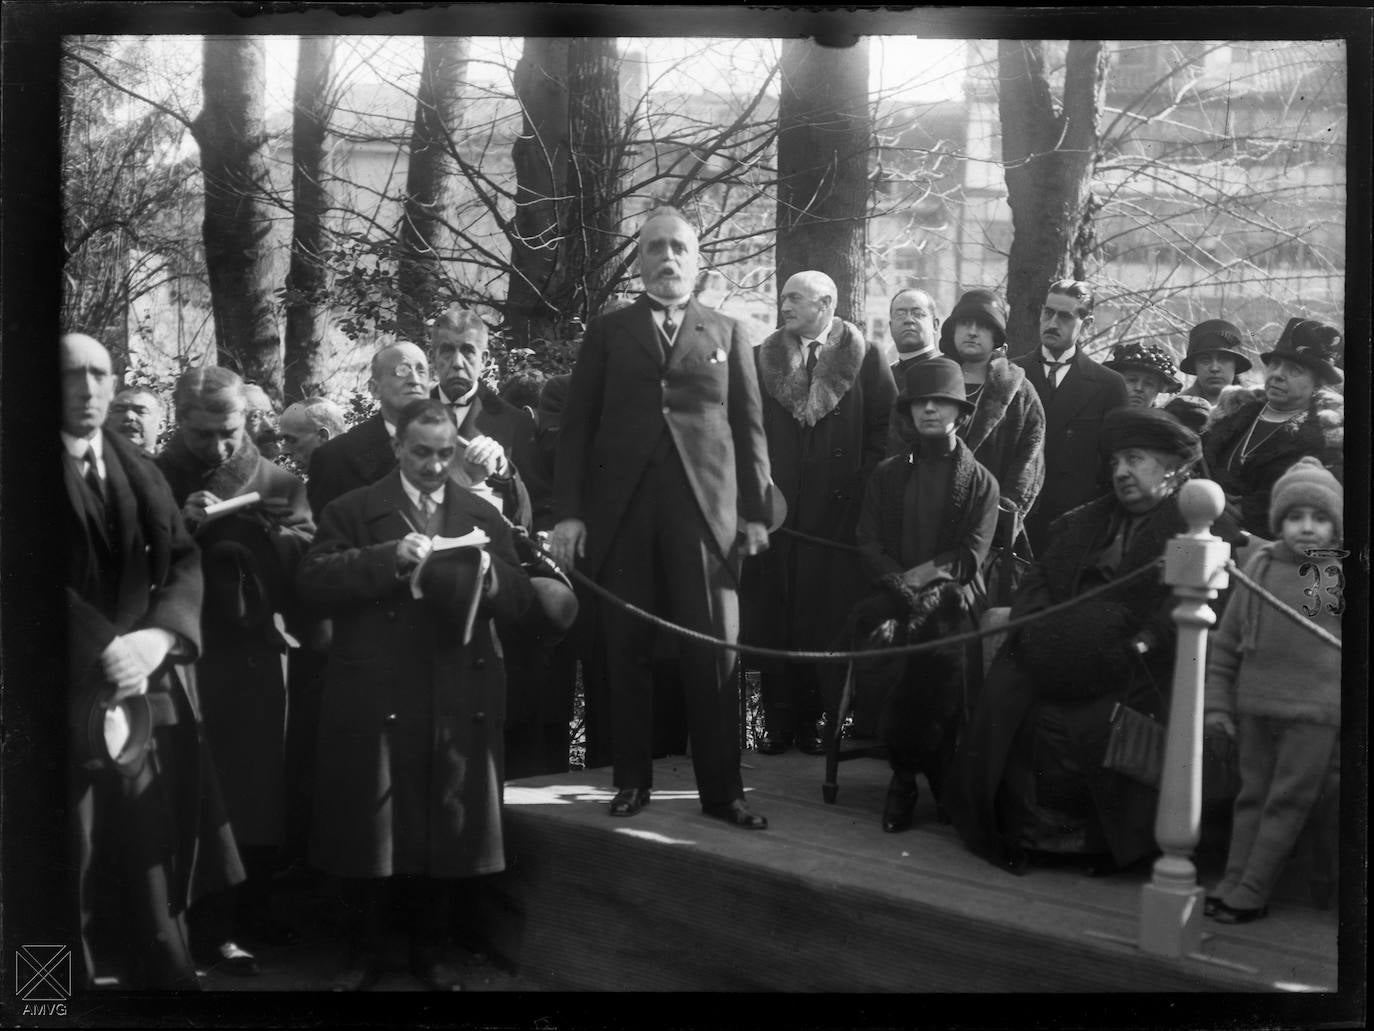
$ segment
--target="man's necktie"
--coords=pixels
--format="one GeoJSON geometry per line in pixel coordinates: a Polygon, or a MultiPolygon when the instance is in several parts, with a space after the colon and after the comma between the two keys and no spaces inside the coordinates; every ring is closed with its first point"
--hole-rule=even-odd
{"type": "Polygon", "coordinates": [[[438,532],[438,528],[435,524],[436,505],[431,495],[422,493],[420,497],[420,512],[423,531],[427,534],[433,535],[438,532]]]}
{"type": "Polygon", "coordinates": [[[664,312],[664,320],[661,328],[666,346],[671,347],[678,326],[674,318],[674,312],[683,306],[669,305],[650,298],[650,304],[653,310],[664,312]]]}
{"type": "Polygon", "coordinates": [[[818,359],[818,353],[821,341],[817,340],[809,343],[809,354],[806,363],[806,368],[808,376],[808,382],[812,379],[818,359]]]}
{"type": "Polygon", "coordinates": [[[84,473],[84,479],[96,498],[103,504],[105,500],[104,487],[99,475],[96,463],[96,459],[93,447],[88,447],[83,457],[84,473]]]}
{"type": "Polygon", "coordinates": [[[1042,361],[1046,371],[1047,389],[1047,393],[1052,396],[1057,388],[1057,375],[1060,369],[1065,367],[1071,364],[1069,360],[1054,362],[1042,361]]]}

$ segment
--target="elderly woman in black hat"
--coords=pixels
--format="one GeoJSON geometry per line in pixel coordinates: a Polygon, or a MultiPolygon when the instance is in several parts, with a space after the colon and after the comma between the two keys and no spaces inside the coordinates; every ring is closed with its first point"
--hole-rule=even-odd
{"type": "Polygon", "coordinates": [[[1114,346],[1111,359],[1102,364],[1121,374],[1126,384],[1128,405],[1134,407],[1153,407],[1156,399],[1161,393],[1176,394],[1182,387],[1172,353],[1160,345],[1132,342],[1114,346]]]}
{"type": "MultiPolygon", "coordinates": [[[[1008,360],[1006,349],[1006,316],[1002,301],[990,290],[977,289],[964,292],[940,328],[940,351],[960,364],[968,401],[974,406],[970,417],[963,422],[957,433],[973,452],[975,458],[992,473],[998,482],[1003,525],[1011,524],[1015,516],[1024,517],[1038,496],[1045,479],[1044,453],[1045,415],[1039,397],[1020,366],[1008,360]]],[[[1006,544],[1008,533],[998,534],[1006,544]]]]}
{"type": "MultiPolygon", "coordinates": [[[[987,555],[997,523],[999,491],[993,475],[977,461],[957,432],[974,411],[958,364],[938,356],[907,367],[896,404],[896,424],[908,451],[881,461],[868,480],[856,534],[863,569],[873,582],[874,593],[857,604],[846,631],[849,640],[881,645],[897,641],[916,642],[974,627],[984,596],[980,570],[987,555]]],[[[959,648],[856,663],[855,674],[860,697],[882,698],[879,733],[887,747],[893,772],[882,819],[885,831],[896,832],[911,827],[917,796],[916,774],[923,772],[937,803],[962,712],[962,652],[959,648]]]]}
{"type": "MultiPolygon", "coordinates": [[[[1187,529],[1175,496],[1201,452],[1197,435],[1160,409],[1126,407],[1110,411],[1102,424],[1101,449],[1109,459],[1113,492],[1068,512],[1051,524],[1050,544],[1021,585],[1010,613],[1013,621],[1072,600],[1089,589],[1122,581],[1117,589],[1012,632],[996,658],[959,744],[947,790],[947,808],[963,840],[972,850],[1018,874],[1031,862],[1076,860],[1097,876],[1153,856],[1157,790],[1104,766],[1111,716],[1118,703],[1152,717],[1165,718],[1175,647],[1172,591],[1157,572],[1129,580],[1130,575],[1159,560],[1169,539],[1187,529]]],[[[1239,536],[1234,524],[1222,518],[1213,530],[1227,540],[1239,536]]]]}
{"type": "Polygon", "coordinates": [[[1293,318],[1287,323],[1274,349],[1260,355],[1267,369],[1263,388],[1229,388],[1224,391],[1203,433],[1204,456],[1211,475],[1227,493],[1230,511],[1247,531],[1266,539],[1269,533],[1268,514],[1271,487],[1301,456],[1315,456],[1340,479],[1343,472],[1344,400],[1334,388],[1343,382],[1343,374],[1336,364],[1341,352],[1341,336],[1335,328],[1313,320],[1293,318]]]}

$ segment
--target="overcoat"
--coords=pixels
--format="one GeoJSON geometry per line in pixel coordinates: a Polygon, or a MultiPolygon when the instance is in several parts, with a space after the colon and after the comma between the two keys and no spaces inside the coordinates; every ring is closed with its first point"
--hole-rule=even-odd
{"type": "Polygon", "coordinates": [[[1050,393],[1038,346],[1034,352],[1014,359],[1041,400],[1045,415],[1045,483],[1027,521],[1027,532],[1037,552],[1048,547],[1047,535],[1050,524],[1060,515],[1101,495],[1110,488],[1104,461],[1098,450],[1102,420],[1108,411],[1126,404],[1126,387],[1120,374],[1093,361],[1079,348],[1061,383],[1050,393]]]}
{"type": "Polygon", "coordinates": [[[841,545],[836,548],[776,533],[767,551],[746,563],[744,594],[745,638],[752,643],[807,647],[832,639],[859,595],[863,583],[852,550],[868,477],[885,455],[886,435],[896,389],[881,350],[866,341],[857,327],[836,317],[825,336],[812,377],[808,378],[797,334],[784,329],[771,334],[755,351],[771,476],[787,505],[783,528],[841,545]]]}
{"type": "Polygon", "coordinates": [[[287,709],[285,658],[289,646],[276,624],[275,613],[299,636],[304,637],[292,579],[314,531],[304,484],[293,474],[262,457],[249,439],[220,467],[206,468],[191,455],[177,436],[157,460],[180,506],[194,490],[209,490],[222,500],[257,491],[263,498],[261,505],[201,525],[196,534],[206,588],[202,617],[204,651],[193,672],[203,708],[206,729],[225,802],[239,845],[279,845],[284,838],[286,793],[285,752],[287,709]]]}
{"type": "Polygon", "coordinates": [[[740,520],[768,523],[769,463],[751,347],[743,325],[690,299],[666,364],[647,298],[590,321],[573,371],[559,432],[555,470],[554,519],[580,518],[587,527],[585,568],[591,576],[599,574],[614,537],[666,428],[680,456],[691,490],[722,559],[730,563],[740,520]]]}
{"type": "MultiPolygon", "coordinates": [[[[114,509],[115,539],[109,540],[71,463],[63,461],[64,486],[68,501],[63,510],[69,544],[65,561],[68,675],[72,706],[81,707],[88,701],[82,689],[95,675],[100,655],[116,636],[153,626],[176,634],[185,650],[150,679],[149,694],[171,700],[178,722],[157,728],[158,742],[175,746],[178,784],[160,783],[161,765],[151,761],[139,776],[127,778],[111,770],[81,771],[73,779],[78,795],[93,789],[100,798],[114,801],[116,812],[102,816],[123,827],[147,854],[146,864],[166,864],[171,898],[162,901],[147,897],[140,884],[129,884],[126,899],[130,905],[167,905],[177,914],[196,899],[244,880],[243,867],[220,800],[203,740],[200,705],[193,684],[179,674],[200,654],[203,587],[199,552],[153,459],[117,434],[102,429],[110,506],[114,509]],[[170,800],[165,811],[150,801],[159,798],[170,800]]],[[[82,872],[89,866],[93,811],[88,804],[75,805],[82,872]]],[[[78,895],[83,908],[89,904],[84,883],[78,895]]],[[[72,718],[85,720],[78,707],[72,718]]],[[[82,912],[83,929],[91,914],[82,912]]]]}
{"type": "MultiPolygon", "coordinates": [[[[1026,844],[1024,833],[1033,821],[1027,800],[1036,798],[1032,770],[1068,777],[1070,763],[1086,787],[1098,823],[1116,863],[1125,865],[1155,850],[1153,824],[1158,792],[1103,767],[1112,707],[1119,702],[1148,715],[1167,719],[1166,700],[1171,687],[1176,635],[1171,613],[1177,601],[1157,570],[1076,608],[1012,632],[995,659],[957,750],[947,809],[966,846],[996,863],[1026,844]],[[1130,646],[1137,637],[1149,643],[1143,657],[1130,646]],[[1055,727],[1052,741],[1044,728],[1055,727]]],[[[1070,600],[1095,583],[1095,565],[1123,513],[1114,495],[1105,496],[1063,515],[1051,528],[1051,543],[1028,572],[1012,605],[1011,618],[1016,620],[1070,600]]],[[[1175,495],[1161,502],[1132,534],[1113,577],[1118,580],[1160,559],[1170,538],[1187,529],[1175,495]]],[[[1227,541],[1238,538],[1236,525],[1222,516],[1212,531],[1227,541]]]]}
{"type": "Polygon", "coordinates": [[[993,353],[972,418],[959,430],[959,435],[973,451],[975,458],[995,476],[1000,498],[1015,505],[1024,518],[1038,497],[1045,481],[1045,412],[1038,395],[1021,366],[1007,360],[1004,350],[993,353]]]}
{"type": "MultiPolygon", "coordinates": [[[[537,457],[534,419],[526,409],[506,401],[484,384],[480,384],[458,429],[466,440],[482,434],[496,440],[502,447],[511,466],[511,475],[504,480],[493,478],[487,481],[500,503],[503,514],[514,524],[531,530],[536,502],[545,520],[551,507],[552,484],[544,475],[537,457]]],[[[431,390],[431,397],[444,403],[439,386],[431,390]]]]}
{"type": "Polygon", "coordinates": [[[310,847],[311,863],[336,876],[367,878],[406,874],[462,878],[505,868],[500,814],[505,675],[501,652],[490,623],[495,616],[518,621],[533,602],[532,588],[516,557],[508,525],[491,505],[450,480],[446,491],[442,536],[460,536],[478,527],[487,533],[497,587],[481,602],[470,645],[463,645],[461,628],[411,593],[408,578],[398,577],[395,565],[396,542],[411,530],[402,514],[409,506],[397,469],[375,484],[348,493],[327,508],[317,536],[296,577],[303,600],[334,626],[321,705],[314,814],[310,847]]]}
{"type": "MultiPolygon", "coordinates": [[[[1118,702],[1159,719],[1167,719],[1167,699],[1172,682],[1176,635],[1171,612],[1176,598],[1157,570],[1077,608],[1012,632],[993,663],[955,756],[955,773],[947,808],[965,845],[996,863],[1026,842],[1021,837],[1032,818],[1025,801],[1036,796],[1031,771],[1052,763],[1051,773],[1066,774],[1065,759],[1080,773],[1108,848],[1120,866],[1152,853],[1158,791],[1102,767],[1113,706],[1118,702]],[[1130,644],[1139,638],[1150,648],[1141,657],[1130,644]],[[1043,726],[1057,726],[1058,740],[1048,741],[1043,726]]],[[[1066,513],[1051,526],[1051,544],[1027,574],[1010,609],[1014,621],[1073,598],[1095,583],[1095,563],[1124,513],[1113,494],[1066,513]]],[[[1161,557],[1170,538],[1187,530],[1176,494],[1148,513],[1125,547],[1113,579],[1119,580],[1161,557]]],[[[1223,515],[1211,531],[1226,540],[1238,539],[1238,527],[1223,515]]]]}
{"type": "Polygon", "coordinates": [[[308,471],[307,494],[315,522],[321,522],[324,506],[348,491],[376,482],[396,467],[395,453],[382,414],[378,411],[340,435],[324,442],[312,454],[308,471]]]}
{"type": "Polygon", "coordinates": [[[1338,478],[1343,479],[1344,398],[1333,390],[1317,389],[1307,413],[1299,419],[1285,423],[1260,443],[1242,464],[1228,463],[1230,456],[1265,405],[1263,388],[1225,387],[1202,435],[1204,458],[1213,477],[1228,495],[1238,496],[1241,526],[1247,531],[1267,540],[1274,536],[1269,525],[1269,501],[1273,484],[1300,458],[1313,455],[1338,478]]]}

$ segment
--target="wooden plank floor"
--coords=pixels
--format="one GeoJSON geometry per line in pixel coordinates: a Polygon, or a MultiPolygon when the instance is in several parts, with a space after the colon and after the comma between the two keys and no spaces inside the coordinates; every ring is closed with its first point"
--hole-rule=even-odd
{"type": "Polygon", "coordinates": [[[509,873],[502,877],[497,930],[501,950],[539,983],[566,990],[689,991],[1331,991],[1337,986],[1337,915],[1296,904],[1275,904],[1268,919],[1237,928],[1207,923],[1199,956],[1173,961],[1136,952],[1134,940],[1142,875],[1092,879],[1073,869],[1032,869],[1022,878],[1005,873],[966,852],[950,827],[938,825],[925,792],[911,832],[884,834],[878,821],[889,772],[883,762],[864,758],[841,764],[836,804],[821,801],[822,759],[791,752],[775,758],[746,753],[745,783],[751,806],[771,821],[767,832],[743,832],[701,816],[688,758],[658,760],[652,804],[631,820],[611,819],[605,812],[611,793],[609,769],[516,781],[507,787],[509,873]]]}

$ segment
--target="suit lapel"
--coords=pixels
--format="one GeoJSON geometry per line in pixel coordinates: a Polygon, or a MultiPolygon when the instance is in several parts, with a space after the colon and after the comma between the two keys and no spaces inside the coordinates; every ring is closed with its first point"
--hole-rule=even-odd
{"type": "Polygon", "coordinates": [[[147,604],[147,585],[152,581],[148,552],[145,546],[144,531],[138,520],[137,502],[129,471],[125,468],[124,457],[106,434],[105,461],[107,477],[107,503],[116,514],[119,542],[116,550],[118,573],[119,613],[121,618],[134,619],[147,604]]]}
{"type": "Polygon", "coordinates": [[[356,471],[363,483],[376,483],[395,467],[396,462],[390,439],[382,416],[379,412],[368,425],[365,447],[359,450],[356,471]]]}
{"type": "Polygon", "coordinates": [[[451,479],[446,488],[441,535],[450,537],[461,536],[471,531],[475,525],[470,513],[459,499],[460,493],[465,489],[451,479]]]}
{"type": "Polygon", "coordinates": [[[665,363],[665,346],[660,332],[653,318],[652,309],[647,294],[641,294],[636,303],[631,322],[632,334],[657,367],[662,368],[665,363]]]}
{"type": "Polygon", "coordinates": [[[469,440],[482,434],[479,421],[483,411],[483,405],[479,390],[474,396],[462,424],[458,428],[460,435],[469,440]]]}
{"type": "MultiPolygon", "coordinates": [[[[682,315],[682,323],[678,331],[676,339],[669,353],[667,368],[680,368],[689,357],[699,357],[710,348],[711,343],[703,318],[704,312],[695,299],[690,299],[682,315]]],[[[656,327],[654,327],[655,337],[659,335],[656,327]]]]}
{"type": "Polygon", "coordinates": [[[1092,397],[1091,381],[1093,377],[1092,370],[1083,368],[1083,363],[1090,361],[1079,351],[1063,379],[1055,389],[1052,400],[1053,418],[1056,423],[1061,425],[1071,419],[1092,397]]]}
{"type": "Polygon", "coordinates": [[[400,539],[415,529],[410,522],[414,517],[410,515],[412,508],[403,488],[399,469],[394,469],[373,484],[366,496],[363,515],[373,542],[377,543],[400,539]]]}

